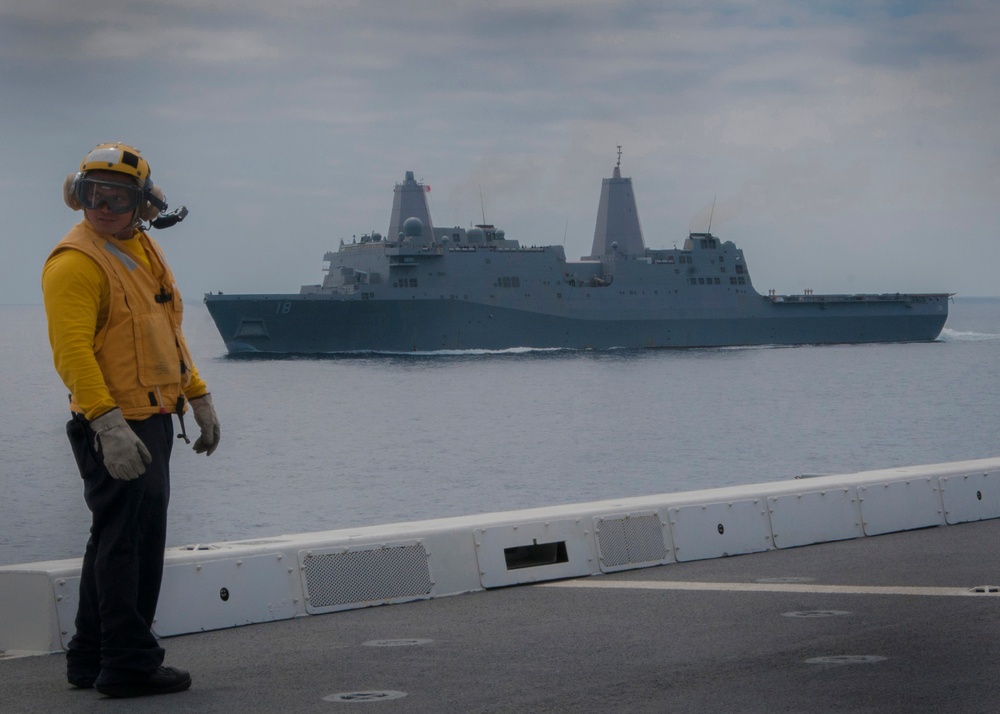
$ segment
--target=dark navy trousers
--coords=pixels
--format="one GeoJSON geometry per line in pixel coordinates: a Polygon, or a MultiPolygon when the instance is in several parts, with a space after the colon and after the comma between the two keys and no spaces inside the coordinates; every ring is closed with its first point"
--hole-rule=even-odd
{"type": "Polygon", "coordinates": [[[151,630],[162,580],[169,496],[169,462],[173,439],[173,425],[169,413],[127,423],[144,443],[153,458],[143,474],[131,481],[115,480],[105,468],[100,453],[95,451],[94,434],[86,420],[76,415],[67,425],[67,432],[84,484],[84,497],[92,516],[90,535],[83,560],[75,634],[68,646],[67,673],[70,678],[100,677],[101,682],[112,683],[140,679],[156,670],[163,663],[164,653],[151,630]]]}

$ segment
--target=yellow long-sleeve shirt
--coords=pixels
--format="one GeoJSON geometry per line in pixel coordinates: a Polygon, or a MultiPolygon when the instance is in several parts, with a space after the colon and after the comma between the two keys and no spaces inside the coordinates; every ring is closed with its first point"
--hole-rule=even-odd
{"type": "MultiPolygon", "coordinates": [[[[42,284],[49,336],[55,368],[87,419],[92,419],[116,407],[95,356],[95,337],[109,314],[110,288],[107,275],[90,257],[77,250],[64,250],[51,257],[43,269],[42,284]]],[[[189,400],[207,394],[207,387],[193,365],[187,365],[191,377],[184,391],[189,400]]],[[[150,269],[150,260],[139,239],[120,242],[139,263],[150,269]]]]}

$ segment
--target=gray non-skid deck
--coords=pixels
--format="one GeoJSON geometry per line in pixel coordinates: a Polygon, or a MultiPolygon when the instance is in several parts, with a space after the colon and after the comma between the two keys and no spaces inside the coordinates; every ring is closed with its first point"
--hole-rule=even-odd
{"type": "Polygon", "coordinates": [[[1000,704],[1000,594],[969,594],[977,586],[1000,585],[1000,519],[720,559],[683,563],[576,580],[499,589],[467,595],[311,617],[166,639],[167,663],[190,669],[195,683],[189,692],[134,700],[110,700],[91,690],[74,690],[65,681],[61,654],[0,660],[0,710],[5,714],[28,712],[399,712],[908,712],[999,712],[1000,704]]]}

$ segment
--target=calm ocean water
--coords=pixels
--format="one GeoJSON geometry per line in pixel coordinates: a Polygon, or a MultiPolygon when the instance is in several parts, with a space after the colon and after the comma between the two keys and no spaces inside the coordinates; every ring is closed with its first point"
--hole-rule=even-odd
{"type": "MultiPolygon", "coordinates": [[[[829,473],[1000,456],[1000,299],[956,299],[940,342],[924,344],[606,352],[540,352],[270,360],[230,359],[203,305],[190,297],[185,329],[196,360],[213,393],[222,426],[222,446],[209,460],[177,441],[174,461],[169,545],[212,542],[787,479],[803,473],[829,473]]],[[[65,437],[66,393],[52,367],[41,306],[0,306],[0,378],[4,407],[0,413],[0,565],[79,556],[86,541],[89,515],[82,500],[82,486],[65,437]]]]}

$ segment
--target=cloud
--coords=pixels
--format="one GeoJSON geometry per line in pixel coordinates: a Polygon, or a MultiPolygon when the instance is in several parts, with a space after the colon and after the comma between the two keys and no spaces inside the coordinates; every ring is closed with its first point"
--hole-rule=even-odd
{"type": "MultiPolygon", "coordinates": [[[[830,126],[819,118],[815,109],[808,107],[787,107],[775,108],[760,105],[747,109],[738,109],[730,112],[722,123],[720,134],[723,143],[767,149],[788,150],[802,145],[817,142],[829,143],[833,137],[830,126]]],[[[717,120],[709,120],[706,125],[711,126],[717,120]]]]}
{"type": "Polygon", "coordinates": [[[146,28],[130,27],[104,27],[96,29],[83,40],[82,49],[84,55],[101,59],[143,59],[155,57],[159,60],[179,59],[202,63],[232,63],[236,62],[274,59],[280,56],[279,49],[271,45],[262,33],[243,30],[206,30],[188,27],[172,27],[155,26],[146,28]]]}

